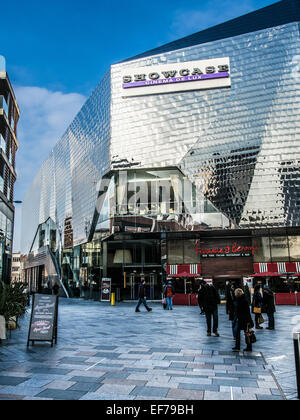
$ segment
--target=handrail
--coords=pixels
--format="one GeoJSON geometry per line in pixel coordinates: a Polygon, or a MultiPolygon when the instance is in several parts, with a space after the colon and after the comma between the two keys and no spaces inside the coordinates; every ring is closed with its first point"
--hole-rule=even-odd
{"type": "Polygon", "coordinates": [[[55,267],[61,287],[62,287],[67,298],[69,298],[69,295],[63,283],[61,276],[61,271],[58,263],[55,257],[55,256],[49,246],[48,244],[48,250],[52,260],[55,266],[55,267]]]}

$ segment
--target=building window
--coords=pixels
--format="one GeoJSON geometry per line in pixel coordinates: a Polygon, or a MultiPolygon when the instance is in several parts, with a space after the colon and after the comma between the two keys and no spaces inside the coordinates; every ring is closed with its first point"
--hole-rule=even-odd
{"type": "Polygon", "coordinates": [[[254,262],[260,263],[261,262],[271,262],[270,242],[270,238],[268,237],[255,237],[252,241],[252,243],[254,251],[254,262]]]}
{"type": "Polygon", "coordinates": [[[289,246],[290,260],[293,261],[300,261],[300,236],[289,236],[288,238],[289,246]]]}
{"type": "Polygon", "coordinates": [[[183,247],[184,241],[178,240],[169,240],[168,243],[168,264],[183,264],[183,247]]]}
{"type": "Polygon", "coordinates": [[[282,262],[289,261],[289,248],[288,241],[287,237],[283,236],[280,236],[276,237],[271,237],[270,239],[271,253],[272,261],[275,262],[282,262]]]}
{"type": "Polygon", "coordinates": [[[200,256],[198,256],[196,250],[196,246],[197,240],[184,240],[184,264],[193,264],[200,263],[200,256]]]}

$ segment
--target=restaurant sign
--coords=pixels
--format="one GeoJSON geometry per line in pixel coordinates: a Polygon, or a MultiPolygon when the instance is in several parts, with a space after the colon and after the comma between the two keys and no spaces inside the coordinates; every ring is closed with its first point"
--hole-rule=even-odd
{"type": "Polygon", "coordinates": [[[253,243],[253,245],[243,245],[236,242],[222,246],[205,246],[205,243],[199,241],[196,245],[196,254],[202,258],[207,258],[230,257],[250,257],[254,255],[254,252],[258,250],[258,246],[256,242],[253,243]]]}

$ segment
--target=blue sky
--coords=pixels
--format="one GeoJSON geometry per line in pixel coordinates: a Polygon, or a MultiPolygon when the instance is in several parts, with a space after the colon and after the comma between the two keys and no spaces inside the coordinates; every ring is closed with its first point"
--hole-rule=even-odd
{"type": "MultiPolygon", "coordinates": [[[[101,0],[54,0],[50,2],[16,0],[1,3],[1,35],[0,54],[5,56],[9,76],[14,87],[21,112],[18,137],[20,145],[17,157],[17,167],[18,179],[15,190],[15,199],[22,199],[27,189],[43,161],[56,142],[62,135],[91,92],[101,79],[111,64],[166,43],[274,3],[274,0],[165,0],[150,2],[145,1],[101,0]]],[[[18,251],[20,234],[20,205],[16,211],[15,240],[14,249],[18,251]]]]}

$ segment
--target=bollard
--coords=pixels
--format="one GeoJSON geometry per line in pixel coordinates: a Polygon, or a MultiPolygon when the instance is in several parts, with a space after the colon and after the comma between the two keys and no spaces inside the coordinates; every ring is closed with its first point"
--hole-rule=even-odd
{"type": "Polygon", "coordinates": [[[115,306],[115,293],[111,293],[111,306],[115,306]]]}
{"type": "Polygon", "coordinates": [[[299,351],[300,343],[300,332],[293,334],[294,347],[295,357],[296,373],[297,387],[298,395],[298,399],[300,399],[300,349],[299,351]]]}

